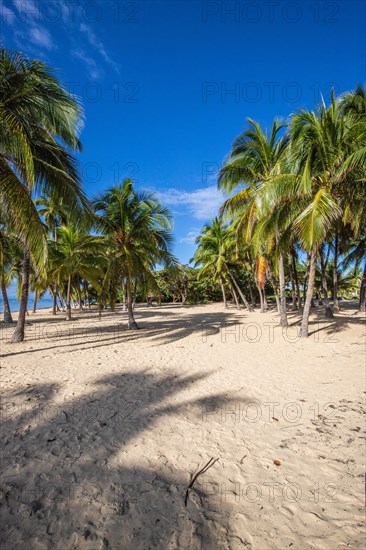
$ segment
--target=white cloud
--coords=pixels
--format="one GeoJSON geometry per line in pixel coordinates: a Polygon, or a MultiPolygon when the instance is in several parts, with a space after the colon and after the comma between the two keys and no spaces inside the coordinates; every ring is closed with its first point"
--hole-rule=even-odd
{"type": "Polygon", "coordinates": [[[96,79],[102,76],[103,75],[103,71],[99,68],[98,68],[95,60],[87,54],[84,50],[80,49],[74,49],[76,50],[72,51],[72,55],[76,58],[82,61],[87,67],[89,74],[91,78],[96,79]]]}
{"type": "Polygon", "coordinates": [[[40,26],[30,28],[29,33],[29,38],[32,43],[50,50],[54,48],[51,37],[50,33],[44,28],[40,26]]]}
{"type": "Polygon", "coordinates": [[[114,69],[116,73],[119,73],[119,68],[118,64],[114,62],[108,54],[102,42],[99,40],[90,26],[83,23],[81,23],[79,28],[81,32],[85,34],[90,44],[95,48],[96,48],[99,53],[106,63],[107,63],[114,69]]]}
{"type": "Polygon", "coordinates": [[[222,205],[225,199],[224,194],[213,185],[205,188],[197,189],[193,191],[183,191],[175,188],[171,188],[159,193],[161,199],[164,204],[171,206],[180,206],[180,212],[182,208],[196,219],[201,220],[208,220],[217,216],[221,205],[222,205]]]}
{"type": "Polygon", "coordinates": [[[194,245],[199,234],[199,231],[197,230],[191,230],[183,237],[179,239],[179,243],[189,244],[194,245]]]}

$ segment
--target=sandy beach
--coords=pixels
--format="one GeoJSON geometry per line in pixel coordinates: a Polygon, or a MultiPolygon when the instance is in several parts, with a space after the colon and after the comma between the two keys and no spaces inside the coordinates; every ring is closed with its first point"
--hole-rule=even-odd
{"type": "Polygon", "coordinates": [[[63,314],[53,318],[48,309],[28,317],[25,343],[9,344],[10,329],[2,328],[2,352],[1,377],[3,420],[1,436],[3,478],[1,489],[2,530],[1,549],[15,549],[190,549],[308,549],[364,548],[365,396],[365,319],[351,302],[333,320],[325,319],[321,310],[312,313],[310,337],[306,340],[297,338],[298,315],[289,313],[290,328],[284,333],[278,325],[277,312],[262,314],[223,308],[222,304],[199,306],[166,305],[161,307],[136,306],[136,315],[141,331],[126,331],[126,312],[104,312],[100,321],[95,310],[73,311],[74,320],[66,323],[63,314]],[[192,477],[213,458],[214,464],[197,477],[185,498],[192,477]]]}

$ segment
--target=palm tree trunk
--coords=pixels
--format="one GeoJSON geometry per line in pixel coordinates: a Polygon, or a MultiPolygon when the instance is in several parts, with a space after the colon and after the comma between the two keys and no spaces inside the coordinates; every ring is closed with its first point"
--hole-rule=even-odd
{"type": "Polygon", "coordinates": [[[280,308],[280,302],[277,284],[277,282],[274,278],[270,269],[268,269],[268,278],[273,288],[275,296],[277,311],[279,315],[281,311],[280,308]]]}
{"type": "Polygon", "coordinates": [[[251,310],[253,311],[256,304],[256,300],[254,294],[252,286],[249,280],[248,282],[248,288],[250,296],[251,306],[252,304],[252,308],[251,310]]]}
{"type": "Polygon", "coordinates": [[[261,313],[265,313],[268,309],[268,303],[267,303],[265,290],[259,286],[257,286],[260,298],[260,311],[261,313]]]}
{"type": "Polygon", "coordinates": [[[85,303],[85,307],[87,303],[88,305],[89,310],[91,307],[88,290],[88,282],[85,278],[83,281],[84,293],[85,303]]]}
{"type": "Polygon", "coordinates": [[[284,261],[282,253],[279,256],[279,274],[280,296],[280,327],[286,327],[288,326],[286,306],[286,299],[285,278],[284,261]]]}
{"type": "Polygon", "coordinates": [[[79,310],[83,310],[82,296],[81,287],[81,282],[80,278],[78,278],[77,287],[78,298],[79,304],[79,310]]]}
{"type": "Polygon", "coordinates": [[[10,305],[7,293],[6,285],[3,277],[2,276],[1,286],[4,305],[4,323],[9,324],[13,323],[13,321],[11,312],[10,305]]]}
{"type": "Polygon", "coordinates": [[[315,283],[316,262],[317,254],[317,250],[316,246],[314,246],[310,256],[310,265],[308,282],[306,296],[301,326],[301,337],[303,338],[308,337],[308,328],[310,311],[313,295],[315,283]]]}
{"type": "Polygon", "coordinates": [[[333,312],[339,312],[338,290],[338,270],[337,272],[338,264],[338,246],[339,240],[338,233],[336,233],[334,247],[334,258],[333,279],[333,285],[334,297],[333,312]]]}
{"type": "Polygon", "coordinates": [[[226,296],[225,289],[222,278],[220,276],[220,285],[223,297],[224,307],[227,308],[227,301],[226,296]]]}
{"type": "Polygon", "coordinates": [[[297,299],[296,288],[295,284],[293,271],[292,266],[292,261],[291,254],[289,254],[288,257],[288,263],[289,273],[291,284],[291,293],[292,297],[291,310],[296,312],[297,308],[297,299]]]}
{"type": "Polygon", "coordinates": [[[30,263],[30,253],[28,244],[26,241],[24,249],[23,271],[22,278],[22,290],[19,313],[17,324],[14,332],[11,339],[11,342],[16,343],[24,340],[25,330],[25,322],[27,311],[27,307],[29,292],[30,263]]]}
{"type": "Polygon", "coordinates": [[[64,301],[62,296],[61,293],[57,292],[59,293],[57,294],[60,304],[62,311],[66,310],[65,309],[64,301]]]}
{"type": "Polygon", "coordinates": [[[71,321],[71,275],[69,275],[68,280],[67,287],[66,306],[66,321],[71,321]]]}
{"type": "Polygon", "coordinates": [[[263,297],[261,288],[258,285],[257,288],[259,293],[260,301],[260,312],[263,313],[264,311],[263,297]]]}
{"type": "Polygon", "coordinates": [[[366,262],[365,262],[362,279],[361,280],[360,290],[359,303],[359,311],[362,312],[366,312],[366,262]]]}
{"type": "Polygon", "coordinates": [[[303,298],[304,304],[305,304],[307,293],[308,280],[309,276],[310,263],[311,255],[309,254],[307,254],[307,258],[306,263],[304,276],[303,287],[303,298]]]}
{"type": "Polygon", "coordinates": [[[57,294],[58,292],[56,278],[55,276],[54,283],[54,288],[52,292],[53,298],[53,305],[52,314],[55,315],[57,314],[57,294]]]}
{"type": "Polygon", "coordinates": [[[323,293],[323,299],[325,307],[325,316],[328,318],[333,318],[333,313],[331,308],[330,305],[328,293],[328,289],[326,277],[326,265],[324,261],[323,252],[323,250],[321,250],[319,256],[320,256],[321,270],[321,286],[323,293]]]}
{"type": "Polygon", "coordinates": [[[128,322],[128,329],[137,329],[139,328],[134,318],[133,309],[133,298],[131,290],[131,284],[129,280],[127,280],[126,283],[127,300],[128,322]]]}
{"type": "Polygon", "coordinates": [[[232,295],[236,304],[237,309],[240,309],[240,305],[238,299],[237,294],[236,294],[234,286],[231,284],[230,283],[230,287],[232,295]]]}
{"type": "Polygon", "coordinates": [[[36,289],[34,292],[33,312],[35,314],[37,310],[37,303],[38,293],[36,289]]]}
{"type": "Polygon", "coordinates": [[[249,311],[253,311],[253,308],[249,303],[241,289],[231,272],[228,272],[230,277],[234,284],[234,285],[238,292],[245,306],[249,311]]]}
{"type": "Polygon", "coordinates": [[[277,311],[280,316],[281,311],[280,300],[278,292],[275,286],[274,288],[275,298],[277,310],[277,311]]]}
{"type": "Polygon", "coordinates": [[[296,287],[296,291],[298,304],[299,311],[302,306],[301,295],[297,269],[296,262],[295,251],[293,247],[291,251],[292,261],[292,265],[293,273],[296,287]]]}

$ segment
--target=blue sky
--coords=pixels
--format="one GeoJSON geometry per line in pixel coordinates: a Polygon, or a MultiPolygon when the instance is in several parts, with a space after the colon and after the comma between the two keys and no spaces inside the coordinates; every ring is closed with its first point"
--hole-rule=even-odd
{"type": "Polygon", "coordinates": [[[186,263],[195,251],[194,240],[202,225],[216,214],[224,196],[216,188],[216,173],[230,149],[232,141],[244,128],[246,118],[251,117],[268,127],[275,116],[285,118],[298,107],[312,108],[320,99],[320,92],[327,98],[333,85],[338,94],[365,82],[365,43],[366,4],[361,1],[243,1],[225,2],[192,0],[184,1],[130,1],[126,2],[91,0],[3,0],[0,8],[2,43],[12,49],[19,49],[50,64],[67,87],[81,98],[85,111],[85,126],[81,136],[84,148],[79,160],[85,189],[92,196],[130,175],[138,187],[156,191],[175,214],[175,254],[186,263]]]}

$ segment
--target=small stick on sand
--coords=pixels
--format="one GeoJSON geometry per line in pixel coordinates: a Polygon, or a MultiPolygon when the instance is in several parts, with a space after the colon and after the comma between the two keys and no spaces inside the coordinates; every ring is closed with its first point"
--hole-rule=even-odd
{"type": "Polygon", "coordinates": [[[196,473],[193,477],[188,487],[187,488],[185,498],[185,506],[187,506],[188,498],[190,490],[193,486],[198,476],[204,473],[218,461],[218,458],[215,459],[212,457],[203,468],[196,473]]]}

